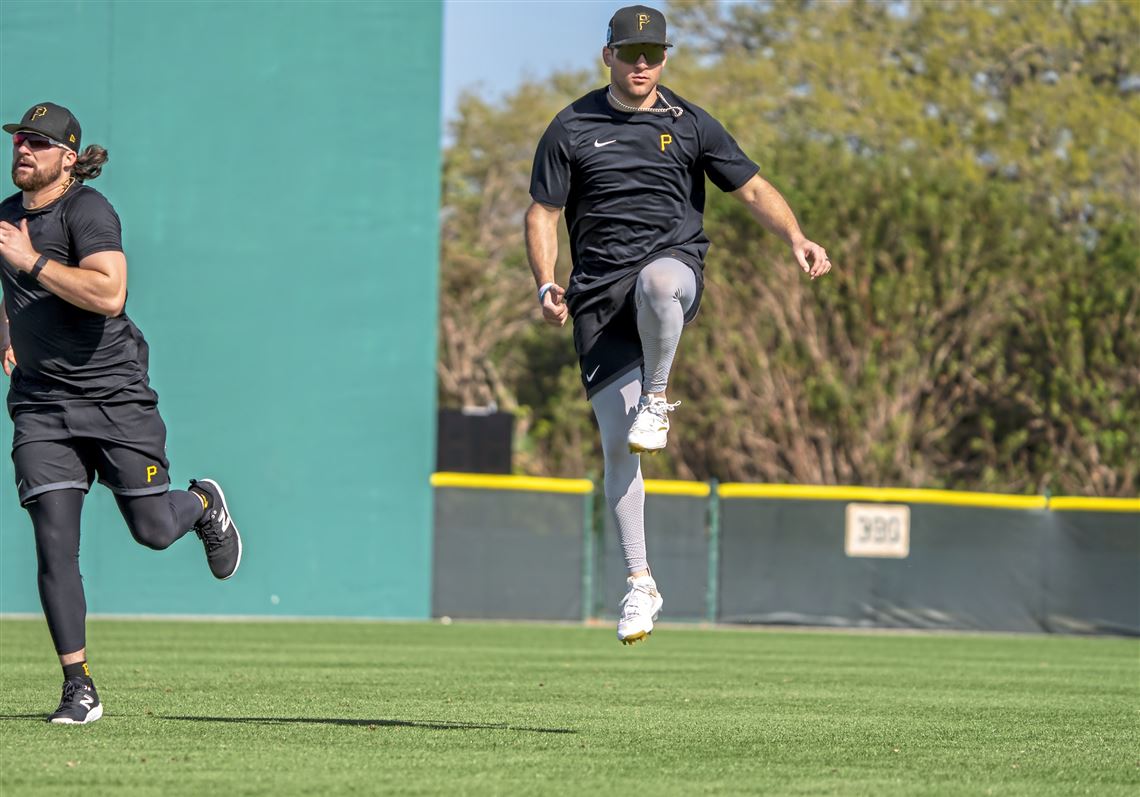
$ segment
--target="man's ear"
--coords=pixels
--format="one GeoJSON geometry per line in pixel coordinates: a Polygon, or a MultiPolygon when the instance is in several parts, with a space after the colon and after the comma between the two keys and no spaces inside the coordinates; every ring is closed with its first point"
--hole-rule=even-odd
{"type": "Polygon", "coordinates": [[[606,67],[611,68],[613,67],[613,51],[608,47],[602,47],[602,55],[603,61],[606,67]]]}

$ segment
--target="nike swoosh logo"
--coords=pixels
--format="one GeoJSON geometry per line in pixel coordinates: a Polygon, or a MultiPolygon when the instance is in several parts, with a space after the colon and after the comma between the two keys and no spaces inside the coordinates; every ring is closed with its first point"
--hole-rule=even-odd
{"type": "Polygon", "coordinates": [[[594,143],[595,148],[603,147],[613,143],[616,143],[616,139],[604,142],[600,142],[597,138],[594,143]]]}
{"type": "Polygon", "coordinates": [[[594,368],[592,372],[586,376],[586,381],[590,383],[600,368],[600,364],[594,368]]]}

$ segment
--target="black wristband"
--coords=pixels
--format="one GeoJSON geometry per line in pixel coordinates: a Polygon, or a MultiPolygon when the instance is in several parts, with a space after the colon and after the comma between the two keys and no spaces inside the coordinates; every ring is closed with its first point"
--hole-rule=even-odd
{"type": "Polygon", "coordinates": [[[33,266],[29,273],[32,279],[37,280],[40,273],[46,265],[49,259],[46,255],[41,254],[33,266]]]}

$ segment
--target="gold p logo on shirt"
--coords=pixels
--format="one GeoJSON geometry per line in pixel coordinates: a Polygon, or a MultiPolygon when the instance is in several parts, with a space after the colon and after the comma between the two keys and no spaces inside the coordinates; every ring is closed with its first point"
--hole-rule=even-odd
{"type": "Polygon", "coordinates": [[[664,152],[667,145],[673,143],[672,135],[666,134],[660,134],[660,147],[662,152],[664,152]]]}
{"type": "Polygon", "coordinates": [[[153,465],[146,467],[147,482],[148,484],[152,482],[154,476],[156,476],[158,471],[157,466],[153,465]]]}

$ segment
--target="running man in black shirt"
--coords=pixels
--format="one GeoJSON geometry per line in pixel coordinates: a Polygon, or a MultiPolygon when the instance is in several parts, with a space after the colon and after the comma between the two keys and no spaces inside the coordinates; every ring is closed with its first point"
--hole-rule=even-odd
{"type": "Polygon", "coordinates": [[[645,557],[644,490],[639,454],[665,448],[671,412],[680,404],[667,402],[666,385],[683,326],[696,315],[703,288],[703,263],[709,244],[702,227],[706,176],[719,188],[743,202],[760,224],[786,241],[801,269],[814,280],[831,270],[825,250],[804,236],[788,204],[714,117],[659,84],[669,43],[663,14],[640,4],[620,9],[613,15],[601,55],[612,76],[610,86],[587,93],[557,114],[536,148],[530,190],[533,202],[526,214],[527,251],[545,321],[559,327],[571,316],[582,380],[599,425],[605,461],[605,495],[615,517],[629,574],[627,592],[621,603],[617,638],[628,645],[649,635],[663,603],[645,557]],[[558,218],[565,209],[573,264],[567,289],[555,282],[558,218]]]}
{"type": "Polygon", "coordinates": [[[130,531],[139,543],[159,551],[192,530],[202,539],[212,575],[223,580],[235,574],[241,559],[241,541],[220,486],[212,479],[193,480],[188,491],[170,490],[165,426],[157,408],[157,395],[148,384],[148,343],[124,312],[127,272],[119,219],[106,198],[83,182],[98,176],[107,157],[105,148],[91,145],[80,155],[81,128],[68,109],[46,102],[31,107],[20,122],[2,127],[13,136],[12,180],[21,191],[0,202],[0,276],[4,297],[0,313],[0,345],[4,372],[12,378],[7,403],[13,423],[13,457],[19,500],[31,517],[35,533],[40,598],[65,678],[60,706],[48,719],[59,724],[85,724],[101,718],[103,711],[87,665],[85,630],[86,605],[79,567],[80,519],[84,496],[95,477],[112,491],[130,531]]]}

